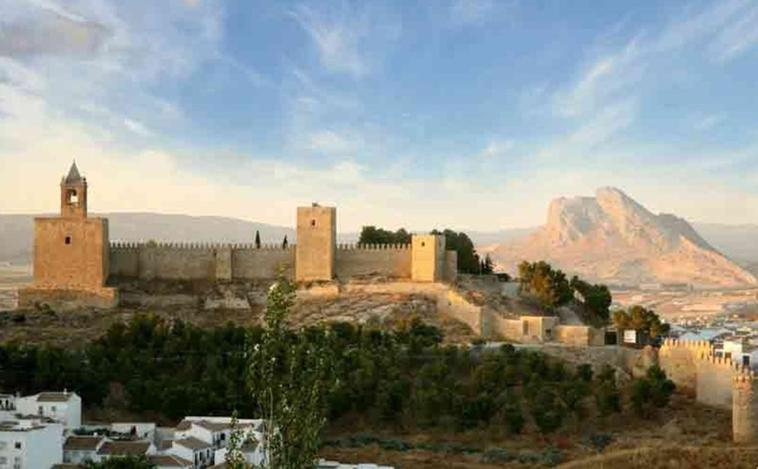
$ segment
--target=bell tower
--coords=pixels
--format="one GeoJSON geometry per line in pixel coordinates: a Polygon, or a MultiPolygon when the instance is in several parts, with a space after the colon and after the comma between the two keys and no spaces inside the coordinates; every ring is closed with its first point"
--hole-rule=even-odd
{"type": "Polygon", "coordinates": [[[62,179],[61,184],[61,210],[60,215],[64,218],[87,218],[87,183],[86,178],[82,178],[79,172],[75,160],[69,171],[67,176],[62,179]]]}

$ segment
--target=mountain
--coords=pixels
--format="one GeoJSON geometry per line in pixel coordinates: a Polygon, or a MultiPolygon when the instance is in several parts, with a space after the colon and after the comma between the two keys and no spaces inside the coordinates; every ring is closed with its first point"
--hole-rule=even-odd
{"type": "MultiPolygon", "coordinates": [[[[281,243],[286,234],[290,243],[295,242],[295,229],[253,222],[232,218],[204,216],[198,217],[183,215],[148,213],[106,213],[91,215],[109,218],[110,240],[131,241],[145,241],[149,240],[187,242],[253,242],[256,230],[260,232],[262,243],[281,243]]],[[[33,236],[33,220],[36,215],[0,215],[0,261],[9,261],[15,263],[29,263],[31,259],[33,236]]]]}
{"type": "Polygon", "coordinates": [[[592,280],[615,284],[637,285],[643,283],[686,283],[698,286],[717,286],[730,287],[757,284],[756,278],[716,249],[697,232],[687,221],[670,214],[654,214],[616,188],[600,188],[594,197],[558,198],[550,203],[546,224],[524,238],[503,243],[491,249],[492,258],[500,268],[513,272],[522,260],[545,260],[571,273],[575,273],[592,280]]]}

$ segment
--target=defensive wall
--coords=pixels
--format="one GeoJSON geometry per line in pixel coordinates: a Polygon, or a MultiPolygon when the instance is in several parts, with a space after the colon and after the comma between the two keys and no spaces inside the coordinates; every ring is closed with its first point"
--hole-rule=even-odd
{"type": "Polygon", "coordinates": [[[733,441],[740,443],[758,443],[758,395],[755,391],[758,380],[755,373],[749,368],[727,357],[716,356],[713,347],[706,341],[682,341],[674,339],[666,339],[658,352],[658,362],[667,375],[680,389],[693,394],[698,402],[711,406],[732,411],[733,441]]]}

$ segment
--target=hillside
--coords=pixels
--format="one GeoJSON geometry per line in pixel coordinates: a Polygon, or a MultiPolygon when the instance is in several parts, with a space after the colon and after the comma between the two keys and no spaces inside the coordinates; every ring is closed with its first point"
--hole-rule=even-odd
{"type": "Polygon", "coordinates": [[[549,206],[546,225],[522,239],[503,243],[492,249],[492,255],[498,267],[513,272],[521,260],[546,260],[567,271],[595,280],[619,284],[636,284],[653,282],[672,283],[687,283],[699,286],[731,287],[757,284],[755,277],[717,250],[686,221],[671,214],[654,214],[616,188],[603,188],[598,190],[595,197],[557,198],[549,206]]]}

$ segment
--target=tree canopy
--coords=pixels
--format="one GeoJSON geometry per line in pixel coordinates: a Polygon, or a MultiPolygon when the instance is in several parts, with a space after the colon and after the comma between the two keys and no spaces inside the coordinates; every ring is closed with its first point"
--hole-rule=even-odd
{"type": "Polygon", "coordinates": [[[550,310],[568,303],[574,298],[573,291],[569,282],[565,274],[560,270],[554,269],[548,263],[541,261],[532,263],[525,261],[518,266],[519,279],[522,291],[534,296],[543,308],[550,310]]]}
{"type": "Polygon", "coordinates": [[[635,305],[626,310],[615,311],[613,315],[613,321],[616,327],[620,330],[634,330],[642,332],[652,338],[656,338],[667,334],[670,329],[670,325],[661,321],[659,316],[653,311],[638,305],[635,305]]]}
{"type": "Polygon", "coordinates": [[[373,226],[363,226],[360,235],[358,243],[361,244],[410,244],[412,235],[403,228],[401,228],[394,232],[373,226]]]}
{"type": "Polygon", "coordinates": [[[612,303],[612,296],[607,286],[598,284],[592,284],[582,280],[575,276],[570,281],[571,288],[580,295],[588,317],[589,322],[596,326],[602,326],[608,324],[610,317],[610,307],[612,303]]]}
{"type": "Polygon", "coordinates": [[[441,234],[445,236],[446,246],[446,250],[453,250],[457,252],[457,257],[458,271],[462,273],[477,274],[482,273],[482,264],[479,256],[475,249],[473,242],[465,232],[456,232],[450,229],[446,229],[442,231],[434,230],[430,234],[441,234]]]}

